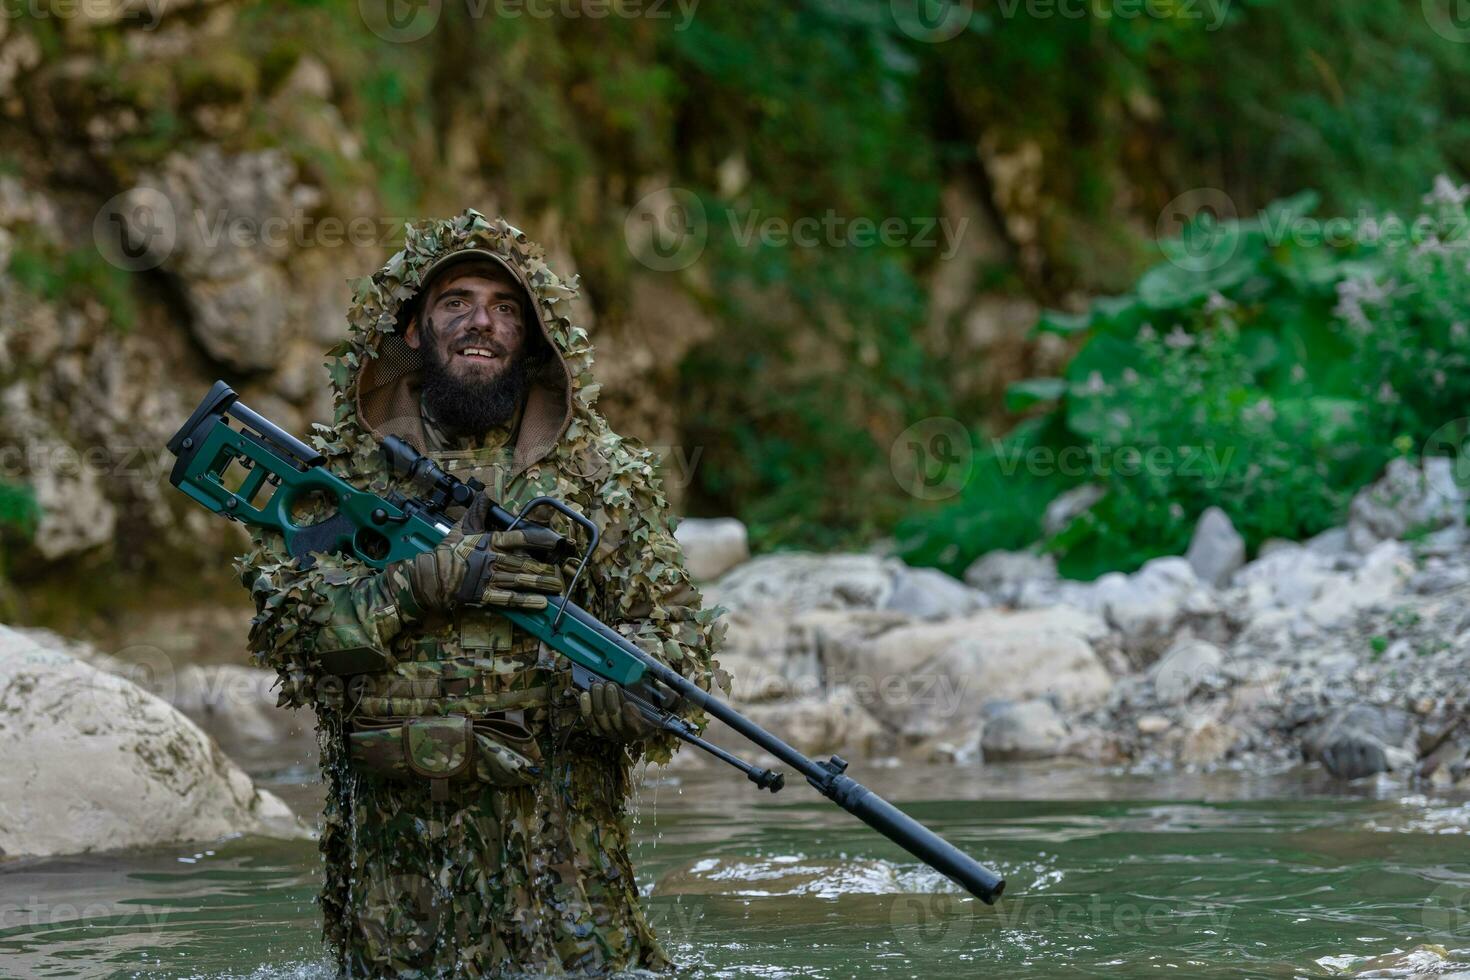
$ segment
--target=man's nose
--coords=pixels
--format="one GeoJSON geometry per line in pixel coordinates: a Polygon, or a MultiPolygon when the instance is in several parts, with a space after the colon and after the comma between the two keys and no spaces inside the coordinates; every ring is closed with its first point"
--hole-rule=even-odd
{"type": "Polygon", "coordinates": [[[483,333],[490,333],[492,329],[493,319],[486,304],[475,304],[470,315],[465,322],[465,329],[483,333]]]}

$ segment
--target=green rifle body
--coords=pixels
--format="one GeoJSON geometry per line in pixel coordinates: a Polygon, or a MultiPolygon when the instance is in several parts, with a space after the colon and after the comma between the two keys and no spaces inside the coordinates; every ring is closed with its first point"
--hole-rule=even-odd
{"type": "MultiPolygon", "coordinates": [[[[390,468],[423,479],[432,486],[427,498],[385,497],[359,489],[327,470],[322,455],[244,405],[224,382],[218,382],[167,446],[178,459],[169,479],[176,487],[210,510],[250,526],[282,533],[289,553],[305,568],[314,561],[313,554],[350,554],[376,569],[435,548],[453,528],[445,509],[469,504],[484,487],[450,477],[398,439],[384,440],[390,468]],[[312,494],[336,508],[332,516],[309,526],[292,522],[292,508],[312,494]],[[239,483],[230,487],[233,466],[243,470],[239,483]]],[[[703,739],[694,727],[674,713],[682,701],[696,705],[797,771],[819,792],[979,898],[993,905],[1005,887],[1001,878],[844,773],[848,763],[835,756],[827,761],[813,760],[657,660],[565,596],[555,596],[544,610],[500,609],[496,611],[570,660],[574,683],[583,688],[601,680],[616,683],[650,722],[741,770],[758,787],[776,792],[785,784],[782,774],[750,764],[703,739]]],[[[539,497],[514,516],[491,502],[486,520],[492,529],[503,530],[526,522],[529,511],[547,505],[578,523],[590,535],[573,586],[596,547],[598,528],[560,501],[539,497]]]]}

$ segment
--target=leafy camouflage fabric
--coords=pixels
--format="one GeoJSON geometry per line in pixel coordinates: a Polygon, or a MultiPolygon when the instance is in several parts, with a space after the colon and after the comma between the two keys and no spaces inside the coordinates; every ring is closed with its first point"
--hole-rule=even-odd
{"type": "MultiPolygon", "coordinates": [[[[254,658],[279,672],[282,704],[315,709],[328,793],[320,846],[325,860],[324,935],[346,975],[395,977],[596,974],[634,967],[665,969],[669,961],[646,921],[628,853],[630,769],[637,760],[667,761],[676,743],[663,734],[627,745],[598,737],[582,722],[567,663],[488,608],[429,615],[416,607],[400,568],[379,572],[350,558],[324,556],[307,572],[288,559],[278,535],[261,536],[238,568],[258,607],[249,638],[254,658]]],[[[508,224],[468,211],[452,220],[409,225],[405,247],[372,277],[356,282],[345,341],[328,354],[335,395],[335,423],[317,426],[311,439],[337,474],[381,493],[394,486],[377,446],[383,435],[398,434],[461,477],[475,476],[510,511],[541,493],[562,497],[604,528],[602,542],[574,599],[706,689],[715,678],[716,623],[686,574],[650,451],[612,432],[597,410],[589,338],[567,316],[576,287],[548,270],[541,250],[508,224]],[[466,247],[487,250],[515,273],[534,300],[527,328],[541,330],[556,354],[539,372],[516,422],[514,436],[454,449],[425,427],[419,406],[416,354],[401,341],[408,309],[431,262],[466,247]]]]}

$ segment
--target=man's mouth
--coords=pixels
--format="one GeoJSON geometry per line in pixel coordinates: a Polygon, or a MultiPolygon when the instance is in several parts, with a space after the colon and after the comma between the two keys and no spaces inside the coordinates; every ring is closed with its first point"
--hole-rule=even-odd
{"type": "Polygon", "coordinates": [[[458,350],[458,356],[478,363],[489,363],[499,359],[499,354],[488,347],[472,346],[458,350]]]}

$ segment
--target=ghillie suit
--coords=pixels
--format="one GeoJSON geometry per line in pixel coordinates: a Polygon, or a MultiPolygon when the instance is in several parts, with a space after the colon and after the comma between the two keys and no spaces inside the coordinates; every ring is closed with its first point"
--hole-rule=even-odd
{"type": "MultiPolygon", "coordinates": [[[[249,641],[255,658],[280,673],[283,704],[315,708],[328,793],[320,848],[325,858],[324,935],[349,976],[483,976],[522,972],[599,973],[628,967],[663,968],[669,964],[644,915],[628,853],[630,768],[640,757],[667,762],[674,744],[664,735],[625,745],[596,735],[582,719],[566,664],[487,606],[466,606],[431,616],[411,609],[396,565],[380,573],[352,559],[324,556],[308,572],[299,569],[273,534],[242,560],[241,573],[258,606],[249,641]]],[[[577,284],[558,280],[520,231],[468,210],[456,219],[410,225],[405,246],[375,275],[356,284],[347,340],[328,354],[335,398],[335,424],[317,427],[313,440],[338,475],[380,493],[395,487],[377,446],[382,436],[397,434],[462,478],[474,476],[510,511],[539,494],[561,497],[603,527],[602,543],[573,599],[703,686],[713,677],[714,612],[701,609],[670,528],[651,453],[612,432],[593,406],[597,393],[587,335],[566,316],[577,284]],[[403,341],[409,306],[436,260],[469,247],[491,252],[516,276],[531,298],[526,334],[539,328],[552,349],[530,386],[514,432],[467,449],[434,451],[442,442],[420,416],[420,354],[403,341]]]]}

